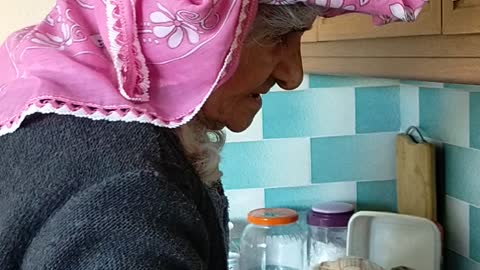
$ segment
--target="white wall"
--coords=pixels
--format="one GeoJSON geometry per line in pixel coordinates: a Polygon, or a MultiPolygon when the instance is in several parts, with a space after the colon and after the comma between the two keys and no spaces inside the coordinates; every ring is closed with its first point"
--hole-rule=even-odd
{"type": "Polygon", "coordinates": [[[24,27],[37,23],[44,18],[54,5],[55,0],[16,0],[12,1],[2,0],[0,2],[0,44],[11,33],[24,27]]]}

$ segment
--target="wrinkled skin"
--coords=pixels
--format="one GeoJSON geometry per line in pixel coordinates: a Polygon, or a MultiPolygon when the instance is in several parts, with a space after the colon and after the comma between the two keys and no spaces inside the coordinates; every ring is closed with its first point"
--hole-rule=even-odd
{"type": "Polygon", "coordinates": [[[218,130],[226,127],[232,131],[237,132],[241,132],[249,127],[262,105],[261,95],[266,94],[275,83],[285,90],[289,90],[297,88],[303,80],[303,72],[300,48],[301,44],[302,31],[298,32],[292,32],[282,37],[280,42],[272,42],[268,45],[255,42],[244,46],[241,52],[238,68],[229,80],[215,90],[206,102],[201,111],[201,115],[209,128],[214,130],[218,130]]]}

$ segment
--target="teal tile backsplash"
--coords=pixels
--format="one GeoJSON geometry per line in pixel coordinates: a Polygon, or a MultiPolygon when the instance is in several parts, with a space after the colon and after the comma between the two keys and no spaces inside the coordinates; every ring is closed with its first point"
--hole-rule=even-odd
{"type": "Polygon", "coordinates": [[[265,96],[263,101],[263,130],[264,138],[312,137],[319,136],[353,134],[355,127],[355,114],[352,109],[355,105],[355,101],[354,90],[350,88],[332,88],[330,89],[318,89],[318,91],[296,91],[286,94],[283,92],[275,92],[265,96]]]}
{"type": "Polygon", "coordinates": [[[476,207],[472,206],[470,206],[470,258],[477,262],[480,262],[480,209],[476,207]]]}
{"type": "Polygon", "coordinates": [[[363,210],[382,211],[397,212],[396,180],[388,180],[386,181],[365,181],[357,183],[357,210],[363,210]]]}
{"type": "Polygon", "coordinates": [[[480,93],[470,93],[470,146],[473,148],[480,149],[480,93]]]}
{"type": "Polygon", "coordinates": [[[310,80],[310,88],[326,88],[335,87],[333,88],[342,87],[373,86],[398,85],[398,81],[394,80],[386,79],[373,78],[363,77],[346,77],[340,76],[318,75],[311,75],[310,80]]]}
{"type": "Polygon", "coordinates": [[[479,264],[470,259],[464,257],[451,250],[446,250],[445,259],[445,268],[443,269],[452,270],[480,270],[480,268],[479,264]]]}
{"type": "Polygon", "coordinates": [[[332,201],[344,201],[354,203],[356,202],[356,183],[352,182],[340,182],[336,183],[332,183],[320,185],[315,185],[299,187],[277,188],[270,188],[265,190],[265,207],[288,207],[301,210],[306,209],[317,203],[332,201]]]}
{"type": "Polygon", "coordinates": [[[266,140],[242,143],[242,142],[227,144],[224,149],[222,155],[224,156],[223,161],[220,167],[224,173],[223,182],[226,189],[255,188],[259,188],[279,186],[288,186],[305,185],[310,183],[310,140],[303,138],[293,138],[290,139],[266,140]]]}
{"type": "Polygon", "coordinates": [[[457,84],[453,84],[445,83],[444,86],[444,88],[457,89],[461,90],[476,91],[480,91],[480,85],[475,85],[457,84]]]}
{"type": "Polygon", "coordinates": [[[428,133],[430,137],[441,141],[460,146],[469,147],[469,93],[465,91],[448,90],[431,88],[420,88],[419,99],[420,97],[420,124],[423,130],[428,133]]]}
{"type": "Polygon", "coordinates": [[[360,87],[356,88],[355,97],[356,133],[362,133],[385,132],[398,131],[400,128],[400,103],[399,86],[391,86],[389,87],[360,87]]]}
{"type": "Polygon", "coordinates": [[[445,144],[445,168],[446,194],[472,204],[480,205],[480,150],[445,144]]]}
{"type": "Polygon", "coordinates": [[[348,136],[315,138],[311,138],[311,149],[312,183],[320,183],[344,181],[351,181],[367,179],[372,180],[382,180],[395,178],[395,139],[396,133],[376,133],[372,134],[368,134],[348,136]]]}
{"type": "Polygon", "coordinates": [[[440,169],[444,175],[446,196],[441,195],[438,199],[445,207],[443,224],[445,228],[445,265],[447,270],[480,270],[480,150],[480,86],[458,85],[432,82],[404,81],[358,77],[341,77],[322,75],[306,75],[306,80],[299,89],[292,91],[279,91],[276,87],[273,92],[264,97],[264,106],[250,129],[243,133],[234,135],[229,133],[228,142],[223,151],[221,168],[224,173],[223,182],[230,200],[231,220],[244,222],[249,210],[262,207],[287,207],[302,210],[302,219],[305,212],[312,204],[328,201],[345,201],[354,203],[359,210],[396,211],[395,140],[396,135],[411,125],[419,126],[426,136],[441,145],[445,166],[440,169]]]}

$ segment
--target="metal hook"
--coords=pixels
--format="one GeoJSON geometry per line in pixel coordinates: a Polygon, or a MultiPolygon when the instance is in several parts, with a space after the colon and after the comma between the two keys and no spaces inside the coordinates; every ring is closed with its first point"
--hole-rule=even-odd
{"type": "Polygon", "coordinates": [[[415,137],[410,133],[415,132],[416,132],[420,138],[422,143],[427,143],[427,142],[424,138],[420,130],[415,126],[411,126],[407,129],[406,133],[415,143],[419,143],[415,137]]]}

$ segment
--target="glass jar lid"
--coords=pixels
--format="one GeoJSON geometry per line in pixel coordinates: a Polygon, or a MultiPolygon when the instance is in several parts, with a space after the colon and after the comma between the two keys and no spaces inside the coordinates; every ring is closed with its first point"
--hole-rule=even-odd
{"type": "Polygon", "coordinates": [[[315,205],[309,213],[307,219],[307,223],[312,226],[329,227],[347,227],[349,220],[354,213],[354,206],[351,204],[340,202],[329,202],[315,205]]]}
{"type": "Polygon", "coordinates": [[[248,215],[248,222],[255,225],[262,226],[282,226],[292,224],[298,221],[298,213],[294,210],[283,208],[264,208],[262,209],[258,209],[251,211],[248,215]]]}
{"type": "Polygon", "coordinates": [[[328,203],[323,203],[315,205],[312,208],[313,211],[318,213],[329,214],[338,214],[351,212],[354,210],[354,206],[352,204],[341,202],[326,202],[328,203]]]}

